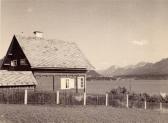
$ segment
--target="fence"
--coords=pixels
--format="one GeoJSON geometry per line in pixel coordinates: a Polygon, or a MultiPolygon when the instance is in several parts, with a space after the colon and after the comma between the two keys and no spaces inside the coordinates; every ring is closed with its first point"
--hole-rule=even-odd
{"type": "Polygon", "coordinates": [[[14,88],[11,92],[11,90],[1,90],[0,93],[0,103],[3,104],[23,104],[24,102],[24,90],[14,90],[14,88]]]}
{"type": "Polygon", "coordinates": [[[115,95],[110,93],[102,94],[93,94],[66,92],[58,92],[60,91],[54,92],[41,91],[21,90],[2,90],[4,91],[0,91],[0,103],[3,104],[20,104],[47,105],[45,104],[54,105],[98,105],[96,106],[101,105],[116,107],[138,108],[145,109],[151,109],[153,110],[158,109],[162,110],[163,109],[168,109],[168,103],[148,102],[145,100],[141,100],[137,99],[131,100],[131,96],[127,95],[129,94],[125,94],[115,95]]]}

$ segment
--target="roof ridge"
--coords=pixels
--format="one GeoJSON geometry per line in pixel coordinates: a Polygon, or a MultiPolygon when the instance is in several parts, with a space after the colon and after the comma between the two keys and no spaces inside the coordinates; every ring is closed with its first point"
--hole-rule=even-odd
{"type": "Polygon", "coordinates": [[[77,44],[73,41],[67,41],[60,39],[55,39],[57,38],[53,39],[45,38],[40,38],[33,36],[27,36],[16,34],[15,37],[18,38],[16,37],[24,39],[28,39],[32,40],[30,39],[39,40],[53,41],[56,41],[59,42],[57,41],[71,44],[77,44]]]}

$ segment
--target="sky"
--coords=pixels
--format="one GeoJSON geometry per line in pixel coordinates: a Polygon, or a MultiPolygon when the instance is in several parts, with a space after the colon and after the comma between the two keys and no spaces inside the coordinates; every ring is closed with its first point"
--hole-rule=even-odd
{"type": "Polygon", "coordinates": [[[168,57],[168,0],[0,0],[0,48],[0,58],[5,55],[14,34],[21,34],[23,31],[23,35],[28,36],[33,36],[33,31],[42,31],[44,34],[44,38],[57,39],[76,42],[87,58],[96,69],[104,69],[110,67],[111,65],[124,66],[144,61],[149,62],[155,62],[168,57]]]}

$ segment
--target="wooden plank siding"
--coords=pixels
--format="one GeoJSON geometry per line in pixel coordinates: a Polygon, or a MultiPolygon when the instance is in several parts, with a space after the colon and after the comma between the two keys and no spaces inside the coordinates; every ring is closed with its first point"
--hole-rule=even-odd
{"type": "MultiPolygon", "coordinates": [[[[76,73],[50,73],[38,72],[34,72],[34,75],[38,83],[37,87],[35,88],[38,90],[56,91],[59,90],[59,91],[74,92],[78,93],[79,92],[84,92],[86,89],[86,87],[84,86],[84,89],[79,89],[78,86],[77,77],[84,77],[86,76],[85,73],[80,73],[82,74],[76,73]],[[73,89],[61,89],[61,78],[71,78],[75,80],[75,84],[73,89]]],[[[86,85],[85,83],[86,81],[84,83],[85,86],[86,85]]]]}

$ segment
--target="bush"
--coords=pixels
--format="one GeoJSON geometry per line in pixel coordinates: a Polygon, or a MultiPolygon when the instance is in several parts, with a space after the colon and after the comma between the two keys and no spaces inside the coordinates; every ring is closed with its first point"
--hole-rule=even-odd
{"type": "Polygon", "coordinates": [[[162,96],[158,95],[150,95],[146,93],[138,93],[130,92],[124,87],[117,87],[119,88],[112,89],[109,94],[113,96],[114,97],[116,98],[114,99],[118,99],[122,100],[119,98],[123,98],[123,95],[129,94],[129,100],[132,101],[137,101],[139,102],[144,101],[146,100],[147,102],[160,103],[158,102],[168,103],[168,97],[167,95],[164,99],[162,96]]]}
{"type": "Polygon", "coordinates": [[[121,94],[125,94],[128,93],[127,89],[124,87],[120,87],[120,86],[116,89],[112,89],[110,93],[113,94],[117,95],[121,94]]]}

